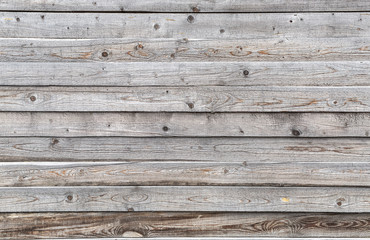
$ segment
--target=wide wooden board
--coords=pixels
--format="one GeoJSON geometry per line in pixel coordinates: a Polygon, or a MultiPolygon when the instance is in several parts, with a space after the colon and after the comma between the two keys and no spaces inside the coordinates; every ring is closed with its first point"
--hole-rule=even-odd
{"type": "Polygon", "coordinates": [[[43,136],[54,137],[121,136],[144,137],[167,136],[206,137],[226,136],[243,137],[366,137],[370,137],[370,113],[229,113],[225,114],[187,113],[75,113],[31,112],[18,113],[0,112],[0,118],[2,122],[2,128],[0,128],[0,136],[43,136]]]}
{"type": "Polygon", "coordinates": [[[45,239],[56,238],[90,238],[103,237],[107,238],[124,237],[168,237],[172,238],[177,237],[214,237],[218,236],[229,237],[268,237],[298,238],[321,237],[331,238],[338,235],[342,238],[365,238],[370,236],[370,214],[340,214],[296,213],[218,213],[196,212],[168,213],[159,212],[133,213],[104,213],[52,213],[0,214],[0,236],[4,239],[28,239],[41,238],[45,239]]]}
{"type": "Polygon", "coordinates": [[[93,1],[89,0],[46,0],[40,1],[16,0],[2,0],[0,3],[0,10],[35,11],[97,11],[101,12],[105,11],[110,12],[114,11],[117,12],[288,12],[311,11],[370,11],[370,5],[368,1],[364,0],[346,0],[348,1],[334,0],[329,1],[323,0],[312,0],[308,1],[296,0],[271,0],[267,3],[256,0],[242,1],[244,0],[216,0],[212,1],[202,0],[184,0],[180,1],[166,0],[157,1],[149,0],[134,1],[130,0],[97,0],[93,1]]]}
{"type": "Polygon", "coordinates": [[[154,14],[114,13],[46,13],[14,12],[0,12],[0,38],[33,38],[78,39],[117,38],[136,39],[134,38],[149,39],[171,38],[180,39],[242,39],[246,41],[250,39],[267,39],[283,37],[288,39],[293,38],[315,38],[370,37],[370,14],[366,12],[336,13],[276,13],[254,14],[221,14],[217,15],[213,14],[174,14],[170,13],[154,14]]]}

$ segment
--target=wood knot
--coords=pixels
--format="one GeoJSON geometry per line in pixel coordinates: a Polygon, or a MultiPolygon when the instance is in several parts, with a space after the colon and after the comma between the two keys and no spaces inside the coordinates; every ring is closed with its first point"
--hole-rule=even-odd
{"type": "Polygon", "coordinates": [[[59,143],[59,140],[57,139],[52,139],[51,145],[53,145],[53,146],[59,143]]]}
{"type": "Polygon", "coordinates": [[[66,197],[68,202],[71,202],[73,200],[73,196],[71,195],[67,195],[67,197],[66,197]]]}
{"type": "Polygon", "coordinates": [[[192,11],[196,13],[200,12],[200,9],[199,8],[194,6],[194,7],[191,8],[192,11]]]}
{"type": "Polygon", "coordinates": [[[189,23],[193,23],[195,19],[192,15],[189,15],[187,19],[187,20],[189,23]]]}
{"type": "Polygon", "coordinates": [[[195,108],[194,107],[194,104],[192,103],[187,103],[188,107],[191,109],[195,108]]]}
{"type": "Polygon", "coordinates": [[[221,34],[225,32],[225,30],[224,29],[220,29],[220,32],[221,34]]]}
{"type": "Polygon", "coordinates": [[[161,27],[160,26],[159,24],[155,24],[154,27],[155,30],[157,30],[161,27]]]}
{"type": "Polygon", "coordinates": [[[103,52],[102,53],[102,57],[104,57],[105,58],[109,56],[109,53],[105,51],[103,52]]]}
{"type": "Polygon", "coordinates": [[[339,200],[338,198],[336,202],[337,206],[341,207],[339,206],[343,206],[342,205],[345,200],[344,198],[339,198],[339,200]]]}
{"type": "Polygon", "coordinates": [[[292,135],[295,136],[300,136],[302,134],[300,130],[296,129],[293,129],[292,131],[292,135]]]}
{"type": "Polygon", "coordinates": [[[139,43],[135,48],[135,50],[144,49],[144,46],[143,45],[139,43]]]}

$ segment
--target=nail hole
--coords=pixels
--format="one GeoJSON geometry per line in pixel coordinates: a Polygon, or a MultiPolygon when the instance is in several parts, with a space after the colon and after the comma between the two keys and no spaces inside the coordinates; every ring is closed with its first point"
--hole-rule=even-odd
{"type": "Polygon", "coordinates": [[[68,195],[67,198],[68,201],[72,201],[73,200],[73,196],[72,195],[68,195]]]}
{"type": "Polygon", "coordinates": [[[17,22],[20,22],[20,18],[18,16],[16,19],[17,22]]]}
{"type": "Polygon", "coordinates": [[[243,74],[246,78],[249,74],[249,71],[248,70],[244,70],[243,73],[243,74]]]}
{"type": "Polygon", "coordinates": [[[40,16],[43,21],[45,17],[44,15],[43,15],[40,16]]]}
{"type": "Polygon", "coordinates": [[[52,145],[55,145],[59,143],[59,140],[57,139],[53,139],[52,141],[52,145]]]}
{"type": "Polygon", "coordinates": [[[299,130],[295,129],[293,129],[292,132],[293,135],[296,136],[300,136],[301,134],[301,132],[299,130]]]}
{"type": "Polygon", "coordinates": [[[220,32],[221,34],[225,32],[225,30],[224,29],[220,29],[220,32]]]}
{"type": "Polygon", "coordinates": [[[159,24],[155,24],[154,27],[155,30],[157,30],[161,27],[160,26],[159,24]]]}
{"type": "Polygon", "coordinates": [[[36,97],[35,96],[31,96],[30,99],[32,102],[36,101],[36,97]]]}
{"type": "Polygon", "coordinates": [[[167,132],[169,129],[167,126],[165,126],[161,129],[163,129],[163,131],[167,132]]]}
{"type": "Polygon", "coordinates": [[[194,21],[194,17],[191,15],[189,15],[187,19],[187,20],[189,23],[193,23],[194,21]]]}
{"type": "Polygon", "coordinates": [[[288,21],[291,23],[293,23],[293,20],[288,21]]]}
{"type": "Polygon", "coordinates": [[[200,12],[199,8],[195,7],[192,7],[192,11],[195,12],[200,12]]]}

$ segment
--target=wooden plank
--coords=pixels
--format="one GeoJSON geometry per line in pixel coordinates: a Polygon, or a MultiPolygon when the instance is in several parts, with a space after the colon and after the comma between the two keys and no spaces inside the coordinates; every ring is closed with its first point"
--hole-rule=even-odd
{"type": "Polygon", "coordinates": [[[212,87],[93,87],[1,87],[0,111],[49,111],[62,112],[66,111],[73,112],[114,112],[119,111],[132,112],[254,112],[370,112],[370,87],[366,86],[360,87],[301,87],[297,86],[277,87],[260,86],[256,87],[229,87],[216,86],[212,87]]]}
{"type": "Polygon", "coordinates": [[[162,213],[131,213],[55,213],[1,214],[0,231],[0,236],[4,239],[62,238],[127,237],[172,237],[211,237],[215,236],[226,237],[270,237],[289,238],[294,237],[299,238],[303,236],[307,238],[313,237],[330,238],[337,236],[344,238],[362,238],[369,237],[370,225],[370,214],[324,214],[302,213],[213,213],[202,212],[162,213]]]}
{"type": "Polygon", "coordinates": [[[370,113],[230,113],[226,114],[162,113],[47,113],[31,112],[17,113],[1,112],[2,128],[0,128],[0,136],[40,136],[59,137],[118,136],[130,136],[134,137],[155,136],[161,136],[214,137],[218,136],[281,137],[370,137],[370,113]]]}
{"type": "MultiPolygon", "coordinates": [[[[69,62],[175,62],[224,62],[228,61],[243,62],[247,67],[249,62],[256,61],[339,61],[347,60],[368,61],[370,57],[370,38],[366,37],[356,38],[334,38],[330,37],[322,38],[288,38],[283,35],[277,35],[263,40],[252,38],[236,40],[228,39],[190,39],[186,38],[176,39],[161,38],[157,39],[84,39],[75,40],[71,39],[66,39],[0,38],[0,62],[13,62],[17,61],[24,62],[69,62]]],[[[151,64],[145,67],[150,68],[151,64]]]]}
{"type": "MultiPolygon", "coordinates": [[[[26,161],[43,162],[100,161],[112,162],[119,161],[167,161],[171,162],[178,161],[191,161],[227,163],[237,163],[270,163],[283,164],[303,162],[310,163],[345,163],[344,167],[349,163],[357,163],[361,165],[352,165],[353,168],[368,163],[370,156],[370,139],[366,138],[248,138],[169,138],[155,138],[109,137],[91,138],[87,137],[79,138],[48,138],[28,137],[24,138],[16,137],[6,138],[2,137],[0,141],[0,162],[9,162],[26,161]]],[[[44,133],[34,130],[35,135],[40,133],[44,135],[57,134],[56,130],[44,133]]],[[[96,130],[92,126],[90,135],[96,134],[96,130]]],[[[53,125],[49,129],[58,129],[57,125],[53,125]]],[[[319,120],[311,115],[313,122],[319,120]]],[[[319,171],[314,174],[325,174],[319,171]]],[[[264,130],[268,131],[267,127],[263,126],[264,130]]],[[[213,134],[220,130],[215,129],[213,134]]],[[[208,135],[212,134],[210,128],[208,135]]],[[[228,128],[232,127],[231,121],[228,128]]],[[[312,136],[316,132],[310,132],[312,136]]],[[[31,124],[37,126],[36,122],[31,124]]]]}
{"type": "Polygon", "coordinates": [[[333,0],[329,1],[323,0],[310,0],[309,2],[297,0],[272,0],[267,4],[257,0],[249,0],[248,2],[241,0],[217,0],[213,1],[199,0],[187,0],[179,1],[163,0],[159,1],[147,0],[136,1],[124,0],[96,0],[92,2],[89,0],[45,0],[41,1],[13,0],[2,0],[0,3],[0,10],[13,11],[97,11],[101,12],[105,11],[134,12],[288,12],[311,11],[370,11],[370,3],[365,0],[353,0],[349,1],[333,0]]]}
{"type": "Polygon", "coordinates": [[[370,86],[370,72],[370,61],[335,61],[333,62],[235,62],[185,62],[181,63],[175,62],[155,62],[148,64],[148,62],[121,62],[115,63],[109,62],[105,63],[89,62],[80,63],[76,62],[49,63],[15,62],[0,62],[0,85],[15,86],[29,85],[42,86],[225,86],[352,86],[370,86]]]}
{"type": "Polygon", "coordinates": [[[139,212],[146,211],[190,211],[241,212],[355,212],[370,212],[369,199],[369,188],[327,187],[244,187],[200,186],[158,186],[90,187],[32,187],[0,188],[2,194],[0,198],[0,212],[67,212],[76,211],[80,212],[93,211],[116,211],[120,212],[133,211],[139,212]]]}
{"type": "Polygon", "coordinates": [[[252,39],[256,38],[261,39],[284,36],[286,38],[314,38],[331,37],[335,38],[348,37],[370,37],[370,27],[368,23],[370,19],[370,14],[366,12],[336,13],[279,13],[251,14],[168,14],[103,13],[40,13],[18,12],[0,12],[0,38],[46,38],[69,39],[116,38],[134,39],[138,38],[155,39],[159,38],[192,39],[252,39]]]}
{"type": "MultiPolygon", "coordinates": [[[[312,162],[290,161],[280,163],[272,162],[252,162],[248,158],[246,161],[232,162],[204,162],[195,160],[191,161],[161,161],[143,162],[139,161],[125,162],[83,162],[79,163],[67,162],[48,162],[26,163],[17,162],[11,163],[0,163],[0,187],[54,186],[113,186],[164,185],[169,186],[182,185],[201,186],[199,185],[246,186],[262,185],[267,186],[358,186],[370,187],[370,167],[368,162],[349,162],[345,163],[337,162],[312,162]]],[[[368,161],[368,157],[363,159],[368,161]]]]}

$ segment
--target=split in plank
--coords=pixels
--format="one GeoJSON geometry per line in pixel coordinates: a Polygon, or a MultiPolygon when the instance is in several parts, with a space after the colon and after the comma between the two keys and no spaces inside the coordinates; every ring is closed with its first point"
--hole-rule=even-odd
{"type": "MultiPolygon", "coordinates": [[[[225,138],[170,138],[152,137],[148,138],[126,137],[105,137],[93,138],[89,137],[77,138],[59,138],[35,137],[29,138],[15,137],[7,138],[1,137],[0,142],[0,162],[20,162],[24,161],[45,162],[102,161],[110,162],[129,161],[191,161],[223,163],[221,162],[248,163],[271,163],[282,164],[304,162],[309,163],[344,163],[343,168],[349,163],[360,163],[351,167],[355,168],[363,164],[367,164],[370,158],[370,139],[365,138],[238,138],[229,137],[225,138]]],[[[265,126],[266,135],[271,134],[265,126]]],[[[33,134],[38,135],[36,128],[33,134]]],[[[312,116],[312,120],[320,120],[312,116]]],[[[53,130],[51,134],[59,134],[53,130]]],[[[97,131],[92,126],[92,132],[97,131]]],[[[57,125],[55,127],[49,129],[58,129],[57,125]]],[[[311,115],[306,115],[308,120],[311,115]]],[[[215,129],[213,134],[219,130],[215,129]]],[[[315,132],[310,132],[314,136],[315,132]]]]}
{"type": "Polygon", "coordinates": [[[369,77],[370,61],[337,61],[333,62],[212,62],[172,62],[155,62],[148,64],[148,62],[120,62],[116,63],[108,62],[104,63],[88,62],[79,63],[75,62],[50,63],[20,62],[0,62],[0,85],[9,86],[24,86],[28,85],[41,86],[370,86],[369,77]]]}
{"type": "Polygon", "coordinates": [[[149,0],[134,1],[130,0],[48,0],[39,1],[17,0],[2,0],[0,3],[0,10],[13,11],[72,11],[127,12],[209,12],[287,12],[328,11],[332,12],[339,11],[370,11],[370,3],[366,0],[349,0],[351,1],[333,0],[329,1],[325,0],[310,0],[310,2],[298,0],[273,0],[266,3],[259,0],[251,0],[247,1],[239,0],[216,0],[212,1],[202,0],[184,0],[180,1],[166,0],[157,1],[149,0]]]}
{"type": "MultiPolygon", "coordinates": [[[[314,162],[288,161],[280,163],[272,162],[252,162],[246,157],[246,161],[222,162],[184,161],[159,161],[103,162],[47,162],[25,163],[20,162],[8,163],[0,163],[0,187],[52,186],[134,186],[147,185],[154,186],[158,185],[165,186],[187,185],[196,186],[205,185],[240,186],[355,186],[370,187],[370,167],[368,162],[314,162]]],[[[321,159],[318,155],[314,157],[321,159]]]]}
{"type": "Polygon", "coordinates": [[[359,37],[370,37],[370,15],[366,12],[336,13],[276,13],[254,14],[174,14],[144,14],[112,13],[44,13],[10,12],[0,12],[0,38],[41,38],[74,39],[119,38],[133,39],[137,38],[150,39],[166,38],[211,39],[240,39],[247,40],[256,38],[260,40],[283,37],[287,38],[320,38],[331,37],[336,38],[359,37]]]}
{"type": "MultiPolygon", "coordinates": [[[[190,39],[186,38],[176,39],[163,38],[159,39],[86,39],[73,40],[69,39],[64,39],[0,38],[0,62],[42,62],[42,66],[46,62],[111,62],[224,62],[228,61],[248,63],[252,61],[333,61],[342,62],[344,57],[346,61],[368,61],[370,57],[370,37],[354,38],[347,37],[343,38],[288,38],[283,35],[262,39],[248,38],[248,40],[212,39],[190,39]]],[[[358,65],[355,69],[362,68],[358,65]]],[[[145,68],[150,68],[149,64],[145,68]]]]}
{"type": "Polygon", "coordinates": [[[205,87],[36,87],[0,87],[1,94],[0,103],[0,111],[20,111],[87,112],[208,112],[370,112],[370,86],[356,87],[300,87],[296,86],[272,87],[267,86],[247,87],[225,87],[221,86],[205,87]]]}
{"type": "Polygon", "coordinates": [[[0,238],[5,239],[63,238],[126,237],[178,237],[211,237],[215,236],[232,237],[271,237],[289,238],[294,237],[300,238],[319,237],[331,238],[338,235],[342,238],[368,238],[370,229],[370,214],[326,214],[304,213],[223,213],[193,212],[169,213],[159,212],[155,213],[151,212],[107,213],[32,213],[0,214],[0,238]]]}
{"type": "Polygon", "coordinates": [[[32,187],[0,188],[1,193],[0,202],[0,212],[67,212],[76,211],[80,212],[95,211],[115,211],[120,212],[133,211],[137,212],[148,211],[194,211],[233,212],[354,212],[370,212],[370,207],[368,203],[370,201],[369,188],[327,187],[246,187],[199,186],[131,186],[119,187],[107,186],[95,187],[32,187]]]}
{"type": "Polygon", "coordinates": [[[0,131],[0,136],[4,137],[8,136],[79,137],[113,136],[130,137],[178,136],[195,137],[230,137],[234,136],[241,137],[245,136],[252,137],[370,137],[370,113],[226,113],[222,114],[190,113],[66,113],[26,112],[22,113],[0,112],[0,117],[2,124],[0,131]]]}

